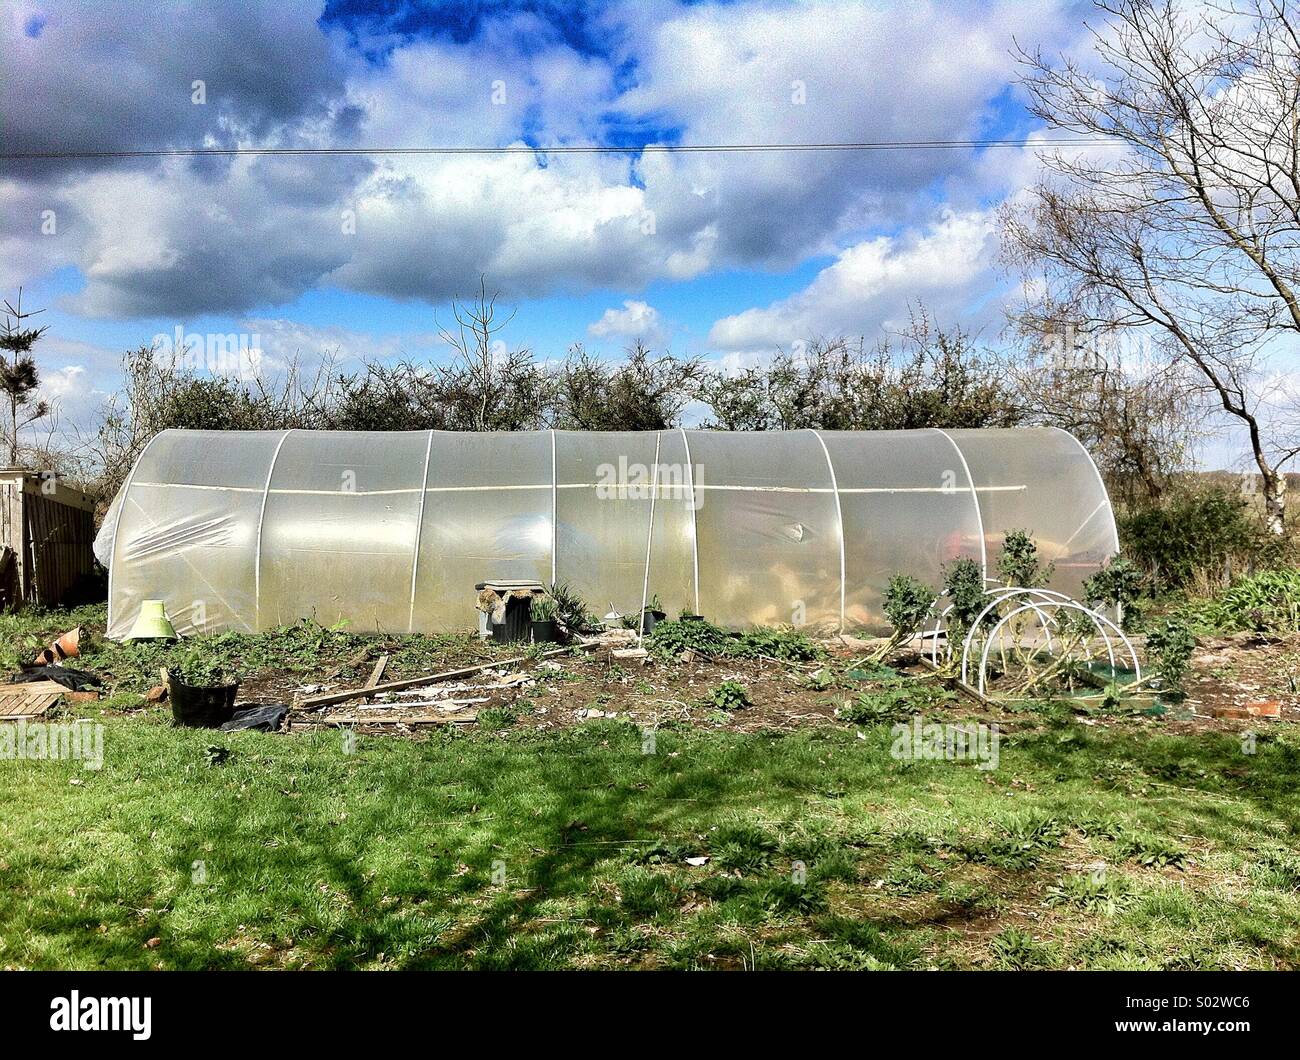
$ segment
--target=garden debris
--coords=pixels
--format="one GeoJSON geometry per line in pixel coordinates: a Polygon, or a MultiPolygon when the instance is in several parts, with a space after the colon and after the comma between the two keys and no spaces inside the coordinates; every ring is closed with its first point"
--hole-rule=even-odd
{"type": "Polygon", "coordinates": [[[0,720],[13,720],[42,716],[61,700],[66,690],[64,686],[52,681],[33,681],[0,685],[0,720]]]}
{"type": "Polygon", "coordinates": [[[52,681],[75,691],[86,691],[102,687],[102,680],[97,676],[86,671],[55,665],[37,665],[25,667],[21,673],[10,675],[10,683],[52,681]]]}
{"type": "Polygon", "coordinates": [[[273,732],[278,730],[288,711],[288,706],[272,704],[251,706],[236,710],[232,719],[219,727],[221,731],[236,731],[250,729],[273,732]]]}
{"type": "Polygon", "coordinates": [[[79,644],[83,632],[82,627],[78,626],[66,632],[54,640],[44,649],[37,654],[34,660],[35,665],[44,667],[67,658],[76,657],[79,653],[79,644]]]}
{"type": "Polygon", "coordinates": [[[357,651],[348,659],[332,668],[324,676],[322,680],[327,682],[336,678],[345,672],[360,666],[366,662],[369,657],[371,648],[367,646],[357,651]]]}
{"type": "MultiPolygon", "coordinates": [[[[381,681],[389,660],[389,655],[384,654],[377,661],[372,671],[370,676],[363,687],[369,689],[373,689],[381,681]]],[[[366,696],[368,700],[373,698],[373,696],[366,696]]]]}
{"type": "Polygon", "coordinates": [[[1216,718],[1242,720],[1253,718],[1262,718],[1274,720],[1280,719],[1281,707],[1281,700],[1258,700],[1240,704],[1236,704],[1217,706],[1213,708],[1213,713],[1216,718]]]}
{"type": "MultiPolygon", "coordinates": [[[[436,674],[403,679],[379,684],[366,688],[344,690],[310,696],[299,701],[296,711],[308,711],[329,705],[434,683],[455,678],[468,676],[493,669],[500,669],[520,664],[529,660],[530,656],[519,656],[513,658],[495,661],[436,674]]],[[[569,648],[556,648],[542,654],[541,658],[567,653],[569,648]]]]}
{"type": "Polygon", "coordinates": [[[440,724],[466,724],[476,722],[478,715],[472,712],[444,716],[428,715],[409,716],[365,717],[353,715],[347,716],[330,716],[314,719],[316,724],[340,726],[403,725],[411,727],[440,724]]]}
{"type": "Polygon", "coordinates": [[[1280,719],[1281,705],[1281,700],[1259,700],[1246,703],[1245,709],[1250,716],[1274,719],[1280,719]]]}
{"type": "Polygon", "coordinates": [[[151,687],[144,695],[145,701],[151,703],[163,703],[167,698],[168,693],[166,684],[162,684],[151,687]]]}

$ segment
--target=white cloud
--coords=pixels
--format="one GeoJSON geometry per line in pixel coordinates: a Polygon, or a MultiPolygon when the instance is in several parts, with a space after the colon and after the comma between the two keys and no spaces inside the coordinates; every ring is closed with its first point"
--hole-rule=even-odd
{"type": "Polygon", "coordinates": [[[664,338],[665,330],[658,311],[644,301],[625,300],[622,309],[608,308],[599,319],[588,326],[588,333],[595,338],[641,340],[650,345],[658,344],[664,338]]]}
{"type": "MultiPolygon", "coordinates": [[[[251,58],[277,51],[296,60],[257,87],[235,85],[218,61],[195,63],[192,56],[226,56],[232,44],[212,38],[222,22],[206,15],[189,20],[181,47],[146,47],[132,6],[113,6],[105,17],[59,3],[36,41],[12,21],[0,30],[21,67],[24,96],[3,99],[20,146],[117,146],[125,130],[146,129],[145,143],[526,144],[525,136],[550,144],[601,142],[622,126],[669,130],[684,144],[965,137],[978,133],[1009,75],[1012,34],[1048,42],[1064,35],[1066,0],[1039,3],[865,5],[844,1],[622,5],[599,16],[614,50],[608,55],[581,54],[528,14],[500,12],[467,41],[396,39],[382,63],[365,64],[315,24],[320,4],[303,1],[254,11],[251,58]],[[159,93],[174,82],[186,87],[210,65],[207,109],[159,93]]],[[[53,246],[6,235],[7,257],[47,270],[74,263],[88,281],[71,306],[86,315],[135,316],[262,312],[324,282],[392,298],[438,303],[473,290],[482,274],[512,299],[614,286],[633,290],[655,279],[683,280],[723,267],[787,268],[814,253],[834,253],[882,223],[916,225],[935,182],[975,183],[977,160],[963,152],[604,156],[491,156],[202,160],[24,172],[16,179],[40,188],[5,229],[29,233],[32,210],[53,198],[80,218],[53,246]],[[355,213],[356,234],[346,231],[344,211],[355,213]]],[[[230,55],[229,70],[244,71],[251,57],[230,55]]]]}
{"type": "Polygon", "coordinates": [[[919,300],[943,317],[980,295],[987,294],[993,282],[990,271],[996,247],[995,223],[990,211],[948,212],[924,230],[909,230],[897,236],[880,236],[854,245],[845,250],[804,289],[765,308],[755,308],[718,320],[710,330],[709,342],[720,349],[740,350],[769,344],[787,346],[799,340],[843,333],[869,334],[905,323],[909,304],[919,300]]]}

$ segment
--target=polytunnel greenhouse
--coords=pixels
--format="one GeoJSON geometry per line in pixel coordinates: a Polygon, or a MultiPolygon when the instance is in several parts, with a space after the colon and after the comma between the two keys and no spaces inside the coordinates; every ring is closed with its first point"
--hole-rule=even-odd
{"type": "Polygon", "coordinates": [[[110,574],[109,636],[127,634],[146,599],[162,600],[178,631],[265,630],[306,617],[358,631],[428,632],[476,626],[475,585],[488,579],[567,583],[597,612],[635,613],[656,597],[663,611],[697,613],[722,626],[793,624],[823,631],[880,629],[883,590],[892,573],[909,573],[937,588],[945,564],[970,556],[994,579],[1001,540],[1009,530],[1028,530],[1053,568],[1051,587],[1070,594],[1118,548],[1112,507],[1092,459],[1071,435],[1052,428],[984,430],[722,432],[678,429],[655,432],[242,432],[164,431],[153,438],[129,473],[95,545],[110,574]]]}

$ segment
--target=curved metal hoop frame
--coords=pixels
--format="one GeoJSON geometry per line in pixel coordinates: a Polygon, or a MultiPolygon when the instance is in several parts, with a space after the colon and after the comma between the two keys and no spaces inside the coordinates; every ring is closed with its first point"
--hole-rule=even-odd
{"type": "MultiPolygon", "coordinates": [[[[1131,642],[1120,628],[1108,618],[1076,601],[1066,598],[1047,602],[1043,604],[1029,603],[1018,606],[997,621],[985,639],[980,658],[977,689],[981,694],[985,693],[987,678],[987,665],[990,650],[1001,631],[1012,618],[1026,611],[1033,610],[1044,620],[1044,609],[1055,611],[1066,610],[1082,613],[1088,617],[1105,643],[1112,675],[1116,672],[1115,651],[1111,633],[1122,643],[1132,663],[1136,681],[1141,681],[1141,670],[1139,658],[1131,642]]],[[[967,679],[971,641],[969,636],[963,648],[963,682],[967,679]]],[[[1057,620],[1053,615],[1045,620],[1059,627],[1057,620]]]]}

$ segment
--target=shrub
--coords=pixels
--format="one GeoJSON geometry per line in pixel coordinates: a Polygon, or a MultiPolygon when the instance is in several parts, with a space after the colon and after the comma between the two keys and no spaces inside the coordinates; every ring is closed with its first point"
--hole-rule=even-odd
{"type": "Polygon", "coordinates": [[[1202,491],[1185,493],[1164,504],[1139,507],[1122,514],[1117,521],[1123,551],[1142,572],[1154,592],[1223,584],[1232,567],[1275,563],[1281,545],[1263,532],[1244,499],[1220,487],[1202,491]]]}

